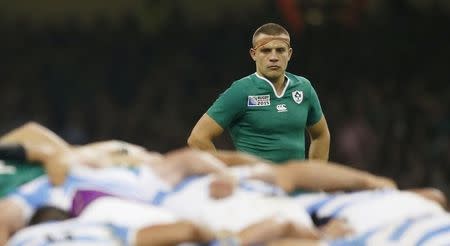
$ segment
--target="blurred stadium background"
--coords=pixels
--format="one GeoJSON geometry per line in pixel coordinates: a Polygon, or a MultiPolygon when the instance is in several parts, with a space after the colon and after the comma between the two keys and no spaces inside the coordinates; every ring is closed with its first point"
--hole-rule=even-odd
{"type": "MultiPolygon", "coordinates": [[[[115,138],[133,142],[161,152],[183,146],[192,126],[213,101],[233,80],[253,72],[255,67],[248,54],[251,35],[257,26],[267,22],[276,22],[286,26],[293,35],[294,56],[288,70],[303,75],[312,81],[320,97],[332,134],[330,159],[389,176],[397,180],[402,188],[428,185],[440,188],[450,194],[450,71],[449,67],[450,47],[450,0],[242,0],[238,1],[200,0],[45,0],[35,1],[16,0],[0,2],[0,107],[0,134],[31,119],[52,129],[74,145],[97,140],[115,138]]],[[[232,149],[229,139],[223,137],[217,145],[222,148],[232,149]]]]}

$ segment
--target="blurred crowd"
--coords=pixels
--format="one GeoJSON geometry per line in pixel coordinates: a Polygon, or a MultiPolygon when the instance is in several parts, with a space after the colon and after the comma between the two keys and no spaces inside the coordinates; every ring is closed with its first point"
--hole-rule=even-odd
{"type": "MultiPolygon", "coordinates": [[[[271,21],[287,24],[280,18],[264,19],[264,13],[259,13],[246,24],[234,19],[212,26],[186,26],[181,19],[174,18],[158,35],[142,32],[132,16],[124,18],[119,26],[110,26],[100,18],[92,28],[83,28],[72,22],[35,29],[30,22],[0,22],[0,47],[1,51],[0,82],[0,134],[30,120],[34,120],[52,129],[72,144],[81,144],[97,140],[114,138],[132,142],[162,152],[183,146],[191,128],[208,106],[233,80],[254,72],[254,66],[248,54],[251,32],[263,22],[271,21]]],[[[450,17],[437,11],[417,13],[410,9],[403,9],[386,15],[380,20],[362,18],[355,26],[331,20],[319,25],[306,25],[303,31],[293,37],[294,55],[288,70],[302,75],[311,80],[317,91],[332,134],[332,142],[330,159],[392,177],[404,188],[429,185],[441,188],[450,196],[450,82],[447,59],[450,55],[448,24],[450,17]]],[[[233,148],[228,138],[224,138],[217,145],[222,148],[233,148]]]]}

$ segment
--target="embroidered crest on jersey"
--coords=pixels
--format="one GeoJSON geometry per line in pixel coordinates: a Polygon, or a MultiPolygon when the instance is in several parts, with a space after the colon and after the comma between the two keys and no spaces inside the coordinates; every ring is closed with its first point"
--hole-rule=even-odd
{"type": "Polygon", "coordinates": [[[252,96],[248,96],[248,99],[247,106],[251,107],[266,106],[270,106],[270,95],[250,95],[252,96]]]}
{"type": "Polygon", "coordinates": [[[300,104],[303,100],[303,91],[299,91],[297,90],[293,92],[292,91],[292,96],[294,101],[298,104],[300,104]]]}
{"type": "Polygon", "coordinates": [[[286,112],[288,111],[286,105],[287,104],[278,104],[276,107],[278,112],[286,112]]]}

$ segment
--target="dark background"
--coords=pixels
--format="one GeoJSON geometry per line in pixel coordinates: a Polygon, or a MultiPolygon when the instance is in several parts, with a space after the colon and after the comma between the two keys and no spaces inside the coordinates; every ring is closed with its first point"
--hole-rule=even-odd
{"type": "MultiPolygon", "coordinates": [[[[450,56],[450,1],[442,0],[299,0],[247,1],[173,0],[71,1],[53,0],[31,1],[18,0],[0,2],[0,134],[30,120],[37,121],[55,131],[72,144],[79,144],[112,138],[125,140],[162,152],[184,146],[191,128],[214,100],[234,80],[254,72],[255,67],[248,54],[251,35],[258,26],[267,22],[277,22],[287,27],[291,33],[294,56],[287,70],[310,79],[318,94],[332,134],[330,159],[395,178],[402,188],[421,186],[435,186],[450,193],[450,146],[449,142],[450,120],[450,76],[448,60],[450,56]]],[[[217,145],[222,148],[232,149],[228,136],[217,140],[217,145]]]]}

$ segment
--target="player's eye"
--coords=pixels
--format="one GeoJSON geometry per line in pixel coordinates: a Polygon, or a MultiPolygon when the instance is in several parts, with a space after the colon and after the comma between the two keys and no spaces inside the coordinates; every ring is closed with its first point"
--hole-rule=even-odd
{"type": "Polygon", "coordinates": [[[277,48],[276,51],[278,53],[283,53],[287,50],[284,48],[277,48]]]}

